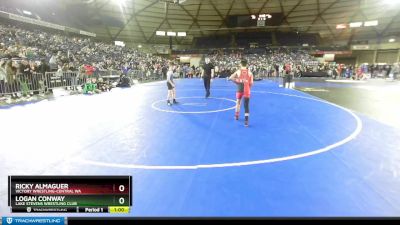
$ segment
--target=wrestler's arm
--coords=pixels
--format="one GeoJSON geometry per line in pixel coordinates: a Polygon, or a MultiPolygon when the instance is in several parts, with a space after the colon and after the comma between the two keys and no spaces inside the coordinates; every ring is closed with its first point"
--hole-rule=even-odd
{"type": "Polygon", "coordinates": [[[232,82],[238,83],[237,77],[238,77],[237,73],[238,75],[238,71],[234,72],[229,78],[229,80],[234,81],[232,82]]]}
{"type": "Polygon", "coordinates": [[[253,85],[253,76],[252,72],[249,72],[250,76],[250,83],[249,84],[251,88],[253,85]]]}

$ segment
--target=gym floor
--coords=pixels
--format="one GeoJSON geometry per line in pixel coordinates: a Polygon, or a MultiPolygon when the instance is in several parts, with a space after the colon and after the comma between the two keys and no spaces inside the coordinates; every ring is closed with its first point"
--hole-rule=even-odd
{"type": "Polygon", "coordinates": [[[347,108],[366,115],[390,126],[400,128],[400,82],[381,79],[372,79],[367,81],[335,80],[324,78],[302,78],[296,81],[297,89],[347,108]]]}
{"type": "Polygon", "coordinates": [[[333,82],[320,78],[303,78],[296,81],[296,90],[280,88],[278,83],[272,80],[257,81],[253,88],[250,103],[250,127],[244,127],[243,110],[239,121],[234,120],[235,85],[223,79],[217,79],[212,83],[211,98],[205,99],[202,81],[198,79],[176,80],[179,105],[166,106],[166,81],[137,85],[129,89],[116,89],[109,93],[91,96],[76,95],[0,109],[1,138],[0,187],[0,214],[10,215],[7,204],[7,175],[133,175],[133,206],[129,216],[266,216],[398,216],[400,212],[400,129],[398,118],[398,82],[372,81],[365,83],[353,83],[333,82]]]}

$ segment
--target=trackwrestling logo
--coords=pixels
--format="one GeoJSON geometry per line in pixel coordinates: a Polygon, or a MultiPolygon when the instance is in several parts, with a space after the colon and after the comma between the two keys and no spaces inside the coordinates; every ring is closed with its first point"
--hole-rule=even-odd
{"type": "Polygon", "coordinates": [[[2,221],[4,225],[5,224],[10,224],[16,225],[21,224],[26,225],[47,224],[60,225],[64,225],[64,218],[62,217],[3,217],[2,221]]]}

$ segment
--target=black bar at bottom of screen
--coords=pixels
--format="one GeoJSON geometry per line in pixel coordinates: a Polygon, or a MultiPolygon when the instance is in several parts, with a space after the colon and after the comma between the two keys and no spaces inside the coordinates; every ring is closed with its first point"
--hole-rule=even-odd
{"type": "Polygon", "coordinates": [[[11,210],[12,213],[107,213],[109,212],[109,208],[107,207],[12,207],[11,210]]]}
{"type": "Polygon", "coordinates": [[[399,218],[356,218],[286,218],[241,218],[237,217],[227,218],[191,218],[187,217],[177,218],[169,217],[161,218],[163,217],[155,218],[148,217],[146,218],[136,218],[116,217],[88,218],[68,217],[67,219],[68,225],[106,225],[110,224],[115,225],[130,225],[135,224],[137,225],[162,221],[163,223],[167,222],[171,222],[171,224],[177,225],[178,224],[187,225],[191,223],[204,225],[205,223],[210,224],[214,223],[219,225],[225,221],[231,224],[247,224],[256,223],[264,225],[285,224],[292,223],[297,224],[312,225],[314,224],[319,225],[325,222],[341,222],[350,221],[348,222],[356,221],[362,224],[370,224],[370,222],[379,222],[380,224],[383,222],[393,222],[393,224],[398,224],[399,218]]]}

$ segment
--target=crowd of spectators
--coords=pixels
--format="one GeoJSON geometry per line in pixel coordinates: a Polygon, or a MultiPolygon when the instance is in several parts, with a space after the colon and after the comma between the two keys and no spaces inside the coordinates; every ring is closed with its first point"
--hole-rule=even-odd
{"type": "Polygon", "coordinates": [[[140,76],[148,76],[156,71],[160,73],[162,67],[167,63],[165,58],[144,53],[136,49],[112,45],[101,42],[96,42],[88,38],[83,37],[69,36],[63,33],[49,32],[43,30],[17,27],[9,24],[0,24],[0,95],[12,92],[12,97],[18,97],[16,92],[21,92],[21,81],[29,79],[28,83],[32,85],[34,77],[37,73],[44,74],[47,72],[52,72],[61,74],[64,72],[74,72],[81,75],[92,75],[97,78],[99,74],[107,74],[112,70],[114,75],[128,74],[132,71],[141,71],[140,76]]]}
{"type": "Polygon", "coordinates": [[[360,80],[364,80],[372,78],[381,78],[395,80],[397,79],[400,72],[400,67],[399,63],[395,63],[392,65],[383,64],[385,65],[369,65],[364,63],[364,64],[354,66],[352,65],[339,64],[332,68],[328,68],[328,74],[336,79],[338,77],[347,79],[360,80]]]}
{"type": "MultiPolygon", "coordinates": [[[[315,57],[311,56],[306,50],[296,50],[284,48],[263,48],[256,51],[254,49],[250,51],[247,49],[226,50],[222,49],[210,51],[206,56],[210,59],[215,68],[216,75],[220,77],[226,77],[230,75],[239,68],[241,59],[245,58],[249,63],[249,68],[256,76],[264,78],[267,77],[282,76],[288,65],[290,65],[291,69],[295,75],[300,76],[304,72],[328,71],[330,65],[322,64],[318,63],[315,57]]],[[[199,77],[201,73],[201,65],[196,67],[188,65],[182,65],[177,68],[179,74],[184,77],[199,77]]]]}
{"type": "MultiPolygon", "coordinates": [[[[9,24],[0,24],[0,96],[7,92],[10,86],[19,86],[16,91],[21,91],[20,82],[33,74],[51,72],[57,73],[70,72],[76,72],[76,74],[93,75],[93,77],[107,71],[115,71],[115,74],[126,76],[130,75],[134,71],[138,77],[147,77],[155,75],[165,78],[167,69],[168,59],[147,53],[142,52],[137,49],[113,45],[108,43],[100,42],[81,36],[73,36],[63,33],[51,32],[33,28],[19,27],[9,24]]],[[[284,48],[257,48],[259,49],[214,50],[206,54],[211,60],[215,68],[216,75],[222,77],[228,76],[236,70],[242,58],[246,58],[249,63],[249,68],[256,77],[264,77],[281,76],[288,71],[299,77],[306,72],[326,72],[331,75],[351,78],[360,71],[371,74],[371,78],[382,73],[389,75],[391,71],[398,75],[398,64],[392,66],[367,66],[355,68],[351,65],[322,64],[305,50],[284,48]]],[[[201,64],[197,66],[186,64],[177,65],[176,73],[183,77],[199,77],[201,73],[201,64]]],[[[101,80],[102,90],[109,90],[109,84],[105,85],[101,80]]],[[[69,84],[74,83],[79,77],[73,78],[69,77],[69,84]]]]}
{"type": "Polygon", "coordinates": [[[0,51],[0,58],[15,58],[24,59],[28,61],[30,65],[36,66],[42,60],[49,64],[51,71],[55,71],[60,68],[67,69],[76,70],[85,65],[89,65],[93,66],[95,71],[114,70],[120,70],[123,66],[126,69],[134,69],[147,68],[163,63],[162,57],[155,57],[149,54],[142,53],[135,49],[117,46],[100,42],[94,42],[88,38],[76,37],[70,37],[65,35],[45,32],[38,30],[27,30],[8,25],[0,25],[0,40],[1,44],[0,51]]]}
{"type": "Polygon", "coordinates": [[[249,53],[245,51],[232,51],[229,55],[221,51],[215,51],[210,56],[216,67],[216,72],[223,76],[227,76],[237,69],[241,59],[246,58],[249,63],[249,69],[257,76],[263,77],[280,76],[289,64],[292,71],[299,75],[303,72],[322,69],[316,59],[305,51],[303,50],[293,50],[282,48],[268,49],[268,48],[256,53],[249,53]]]}
{"type": "Polygon", "coordinates": [[[320,63],[317,58],[309,54],[307,50],[282,48],[268,48],[264,49],[257,49],[257,51],[251,49],[231,50],[228,52],[221,50],[216,50],[208,55],[212,60],[217,74],[223,77],[228,76],[232,73],[237,70],[239,63],[242,58],[246,58],[249,63],[249,68],[256,76],[264,78],[267,77],[279,77],[283,76],[288,72],[297,77],[301,77],[304,73],[312,74],[321,73],[325,76],[348,79],[388,78],[393,79],[397,79],[400,72],[399,63],[395,63],[392,65],[367,65],[369,64],[353,65],[339,64],[334,62],[326,63],[320,63]]]}

